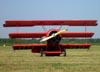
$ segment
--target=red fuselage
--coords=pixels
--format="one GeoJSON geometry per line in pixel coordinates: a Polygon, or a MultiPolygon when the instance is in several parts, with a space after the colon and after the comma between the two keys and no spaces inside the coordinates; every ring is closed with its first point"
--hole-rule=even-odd
{"type": "MultiPolygon", "coordinates": [[[[61,39],[61,35],[57,35],[57,36],[48,40],[47,41],[47,51],[59,51],[60,49],[59,44],[61,39]]],[[[51,29],[46,33],[46,37],[48,37],[55,33],[56,33],[60,30],[58,29],[51,29]]]]}

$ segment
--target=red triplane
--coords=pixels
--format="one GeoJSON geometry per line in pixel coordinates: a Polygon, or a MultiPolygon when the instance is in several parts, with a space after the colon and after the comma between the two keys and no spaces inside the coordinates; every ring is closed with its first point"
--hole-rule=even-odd
{"type": "Polygon", "coordinates": [[[96,26],[97,24],[97,20],[7,20],[3,26],[6,27],[24,27],[39,26],[51,25],[55,25],[66,26],[64,25],[71,26],[85,26],[85,32],[68,32],[64,29],[65,30],[55,29],[50,29],[49,31],[45,32],[18,32],[10,33],[9,36],[11,38],[42,38],[44,36],[46,37],[39,42],[47,41],[46,42],[46,44],[41,43],[37,44],[14,44],[13,47],[14,51],[15,50],[30,49],[32,49],[30,50],[34,53],[40,53],[40,56],[43,56],[44,53],[46,56],[60,56],[60,54],[64,54],[62,55],[66,56],[66,49],[90,49],[88,48],[92,45],[87,43],[81,44],[61,44],[60,42],[62,37],[67,38],[89,38],[93,36],[95,34],[92,32],[86,32],[86,26],[96,26]]]}

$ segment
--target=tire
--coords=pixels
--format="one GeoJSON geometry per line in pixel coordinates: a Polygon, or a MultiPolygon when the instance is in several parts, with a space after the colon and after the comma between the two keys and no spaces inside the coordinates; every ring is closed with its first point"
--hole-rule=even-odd
{"type": "Polygon", "coordinates": [[[66,56],[66,49],[64,47],[64,55],[62,56],[66,56]]]}
{"type": "Polygon", "coordinates": [[[43,49],[41,47],[40,53],[40,57],[44,56],[43,55],[43,49]]]}

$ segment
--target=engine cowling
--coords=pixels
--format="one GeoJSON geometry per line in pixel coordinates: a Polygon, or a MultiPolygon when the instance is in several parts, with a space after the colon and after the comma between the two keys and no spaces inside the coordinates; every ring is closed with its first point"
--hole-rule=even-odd
{"type": "MultiPolygon", "coordinates": [[[[61,35],[58,35],[54,37],[48,40],[47,39],[47,43],[54,43],[52,44],[56,43],[59,43],[61,39],[61,35]]],[[[53,34],[58,32],[60,30],[58,29],[52,29],[48,31],[46,35],[46,37],[51,36],[53,34]]]]}

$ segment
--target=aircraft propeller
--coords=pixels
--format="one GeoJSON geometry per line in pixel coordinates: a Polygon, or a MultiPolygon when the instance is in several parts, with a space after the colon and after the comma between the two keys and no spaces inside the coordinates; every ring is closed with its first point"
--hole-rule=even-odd
{"type": "Polygon", "coordinates": [[[55,33],[48,37],[44,38],[41,40],[39,41],[42,42],[47,41],[48,40],[54,37],[55,37],[60,34],[68,30],[64,29],[62,30],[61,30],[56,33],[55,33]]]}

